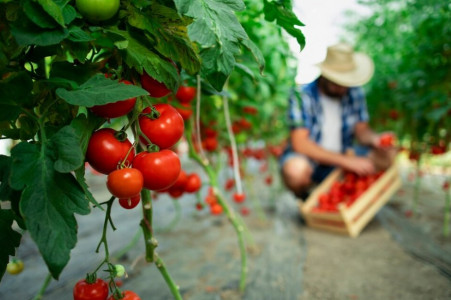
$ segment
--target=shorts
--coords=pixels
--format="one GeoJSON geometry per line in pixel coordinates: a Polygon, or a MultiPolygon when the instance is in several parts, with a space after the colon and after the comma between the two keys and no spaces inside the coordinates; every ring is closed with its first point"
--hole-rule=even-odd
{"type": "MultiPolygon", "coordinates": [[[[289,158],[298,156],[299,157],[303,157],[307,159],[311,166],[313,170],[313,172],[311,180],[315,183],[319,183],[323,181],[335,168],[335,166],[327,165],[320,164],[302,154],[292,151],[291,147],[287,147],[279,159],[279,164],[281,168],[283,165],[289,158]]],[[[368,155],[370,148],[366,146],[356,145],[352,147],[356,156],[364,156],[368,155]]]]}

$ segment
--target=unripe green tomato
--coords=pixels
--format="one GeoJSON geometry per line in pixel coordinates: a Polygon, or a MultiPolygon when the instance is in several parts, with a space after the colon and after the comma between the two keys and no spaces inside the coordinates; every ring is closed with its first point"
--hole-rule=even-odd
{"type": "Polygon", "coordinates": [[[14,259],[7,264],[7,271],[9,274],[16,275],[22,272],[24,268],[24,264],[22,260],[14,259]]]}
{"type": "Polygon", "coordinates": [[[115,276],[119,278],[124,276],[125,274],[125,269],[123,265],[117,264],[114,266],[115,270],[115,276]]]}
{"type": "Polygon", "coordinates": [[[119,8],[120,4],[120,0],[76,0],[76,6],[80,13],[87,19],[92,22],[103,21],[107,20],[113,17],[117,12],[119,8]]]}

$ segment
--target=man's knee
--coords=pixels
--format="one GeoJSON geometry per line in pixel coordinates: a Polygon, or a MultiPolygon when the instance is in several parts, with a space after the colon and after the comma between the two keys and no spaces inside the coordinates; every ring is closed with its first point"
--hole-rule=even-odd
{"type": "Polygon", "coordinates": [[[285,162],[282,168],[283,177],[287,187],[293,190],[298,190],[311,184],[311,177],[313,170],[310,164],[306,158],[300,157],[292,157],[285,162]]]}

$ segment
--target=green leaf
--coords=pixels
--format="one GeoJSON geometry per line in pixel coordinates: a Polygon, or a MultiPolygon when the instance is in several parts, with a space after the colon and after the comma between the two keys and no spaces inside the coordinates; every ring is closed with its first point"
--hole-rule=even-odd
{"type": "Polygon", "coordinates": [[[114,32],[120,34],[126,38],[128,42],[127,48],[125,50],[125,60],[126,64],[136,69],[141,75],[145,69],[145,72],[159,82],[164,83],[169,90],[176,91],[179,85],[180,77],[177,70],[171,62],[169,62],[151,50],[146,46],[126,32],[124,31],[116,31],[114,32]]]}
{"type": "Polygon", "coordinates": [[[75,170],[75,174],[77,182],[78,182],[83,189],[84,192],[87,198],[93,205],[102,210],[104,210],[103,208],[94,197],[89,189],[89,187],[87,183],[86,184],[85,173],[85,165],[82,165],[79,169],[75,170]]]}
{"type": "Polygon", "coordinates": [[[16,73],[4,80],[0,80],[0,121],[11,120],[15,120],[21,112],[23,106],[29,105],[32,100],[31,97],[31,92],[33,84],[31,79],[26,72],[19,72],[21,73],[16,73]]]}
{"type": "Polygon", "coordinates": [[[263,72],[263,70],[265,67],[265,59],[262,53],[258,47],[249,39],[247,39],[240,42],[244,45],[253,55],[255,59],[259,66],[260,72],[263,72]]]}
{"type": "Polygon", "coordinates": [[[53,277],[58,280],[60,274],[70,259],[70,252],[75,246],[77,239],[77,224],[73,213],[82,214],[89,214],[89,205],[82,188],[70,173],[60,173],[54,170],[55,160],[55,154],[54,143],[50,141],[40,149],[37,145],[23,142],[15,146],[12,150],[12,168],[10,181],[13,188],[19,190],[24,188],[19,206],[31,236],[37,245],[53,277]]]}
{"type": "Polygon", "coordinates": [[[62,8],[55,3],[55,1],[51,0],[37,0],[37,2],[41,5],[45,12],[55,20],[61,27],[65,28],[65,22],[62,8]]]}
{"type": "Polygon", "coordinates": [[[5,272],[7,264],[8,264],[10,255],[13,256],[15,255],[15,248],[19,247],[21,238],[21,234],[20,234],[11,228],[14,220],[14,213],[10,210],[6,210],[0,209],[0,245],[2,245],[0,248],[0,280],[1,280],[5,272]]]}
{"type": "Polygon", "coordinates": [[[297,17],[292,10],[291,5],[291,1],[284,1],[264,0],[264,7],[265,19],[270,22],[275,21],[280,26],[285,29],[286,32],[295,38],[300,46],[301,51],[305,46],[305,37],[300,29],[296,28],[296,26],[305,26],[297,17]]]}
{"type": "Polygon", "coordinates": [[[68,39],[74,42],[89,42],[94,40],[94,38],[87,32],[86,32],[79,27],[77,26],[73,26],[69,27],[69,35],[68,39]]]}
{"type": "Polygon", "coordinates": [[[239,11],[245,8],[244,3],[240,0],[230,0],[226,1],[212,0],[174,0],[176,6],[180,14],[194,18],[194,22],[188,26],[188,32],[190,39],[200,44],[202,49],[200,53],[203,62],[201,71],[216,90],[221,90],[227,78],[233,70],[236,62],[234,56],[240,53],[239,43],[249,38],[235,15],[235,11],[239,11]]]}
{"type": "Polygon", "coordinates": [[[56,153],[57,160],[55,162],[54,167],[56,171],[63,173],[67,173],[79,168],[79,167],[83,165],[84,160],[84,156],[81,149],[78,136],[73,128],[69,126],[66,126],[61,129],[54,135],[52,137],[51,141],[56,153]]]}
{"type": "Polygon", "coordinates": [[[80,114],[74,119],[72,121],[70,125],[73,129],[78,138],[78,144],[80,145],[83,156],[86,152],[88,146],[89,140],[92,134],[92,132],[99,128],[105,121],[105,119],[97,116],[93,114],[90,114],[88,119],[84,114],[80,114]]]}
{"type": "Polygon", "coordinates": [[[130,16],[127,19],[130,25],[145,31],[151,34],[156,43],[155,49],[165,56],[173,59],[179,61],[183,69],[190,74],[196,74],[200,69],[200,59],[194,47],[188,36],[187,27],[191,22],[188,18],[183,18],[179,16],[176,10],[159,4],[155,4],[151,6],[152,17],[150,18],[138,10],[132,11],[130,16]]]}
{"type": "Polygon", "coordinates": [[[103,74],[96,74],[77,89],[70,91],[62,88],[56,89],[56,94],[70,104],[75,105],[90,107],[97,105],[101,105],[128,99],[134,97],[148,95],[148,92],[137,86],[120,83],[116,80],[107,79],[103,74]]]}
{"type": "Polygon", "coordinates": [[[58,44],[63,40],[69,35],[69,31],[64,28],[49,30],[43,30],[33,25],[28,24],[24,23],[18,23],[20,24],[11,25],[11,31],[16,40],[19,45],[24,46],[32,45],[45,46],[53,45],[58,44]]]}
{"type": "Polygon", "coordinates": [[[26,16],[35,24],[42,28],[54,28],[58,26],[58,25],[53,19],[49,18],[48,14],[47,14],[39,4],[30,0],[24,2],[24,11],[26,16]]]}
{"type": "Polygon", "coordinates": [[[9,179],[11,167],[11,157],[6,156],[4,155],[0,155],[0,200],[10,200],[10,196],[12,192],[12,191],[9,185],[9,179]]]}

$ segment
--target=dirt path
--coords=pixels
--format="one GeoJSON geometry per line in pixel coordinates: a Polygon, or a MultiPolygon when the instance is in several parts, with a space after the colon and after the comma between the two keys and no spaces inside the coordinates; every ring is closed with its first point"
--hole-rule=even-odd
{"type": "MultiPolygon", "coordinates": [[[[255,208],[245,220],[252,233],[252,239],[247,239],[250,245],[248,259],[249,270],[246,291],[242,294],[237,291],[240,268],[240,260],[235,233],[225,217],[212,217],[206,211],[199,213],[194,209],[195,200],[192,195],[179,200],[183,214],[176,226],[167,232],[156,232],[159,243],[158,252],[165,262],[169,271],[179,286],[184,299],[386,299],[451,299],[451,280],[443,275],[436,267],[414,257],[393,237],[393,233],[385,226],[387,214],[382,211],[356,239],[308,228],[300,222],[296,201],[289,193],[281,192],[275,197],[276,209],[265,211],[266,221],[259,217],[255,208]]],[[[51,282],[44,300],[71,300],[72,286],[103,258],[93,252],[100,237],[104,214],[98,210],[89,215],[79,218],[79,242],[72,254],[71,261],[58,281],[51,282]]],[[[141,258],[143,248],[141,239],[125,258],[117,261],[124,264],[130,276],[124,280],[124,289],[134,289],[144,299],[173,299],[156,266],[145,264],[141,258]]],[[[18,276],[5,275],[0,285],[0,299],[6,299],[15,294],[14,299],[25,300],[32,299],[46,275],[45,266],[37,256],[37,250],[27,238],[19,250],[19,256],[25,260],[26,270],[18,276]]],[[[108,235],[113,254],[130,241],[137,230],[140,219],[140,209],[129,211],[114,208],[113,217],[118,230],[108,235]]],[[[170,199],[161,196],[154,204],[156,227],[162,228],[168,225],[174,217],[175,211],[170,199]]],[[[107,198],[101,178],[93,178],[91,184],[99,199],[107,198]]],[[[269,189],[255,183],[256,198],[268,204],[269,189]]],[[[252,208],[252,200],[246,203],[252,208]]],[[[392,209],[398,209],[400,205],[394,205],[392,209]]]]}

